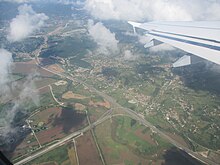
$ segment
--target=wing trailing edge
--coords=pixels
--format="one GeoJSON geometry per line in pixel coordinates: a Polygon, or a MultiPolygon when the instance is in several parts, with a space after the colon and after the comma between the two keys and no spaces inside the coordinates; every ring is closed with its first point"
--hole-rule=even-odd
{"type": "MultiPolygon", "coordinates": [[[[132,25],[134,29],[139,28],[147,31],[146,35],[152,38],[150,42],[145,44],[145,47],[148,48],[156,45],[154,41],[158,41],[169,44],[175,47],[183,50],[189,54],[191,54],[203,59],[207,60],[220,65],[220,21],[212,22],[158,22],[142,23],[138,23],[130,21],[128,23],[132,25]]],[[[188,59],[185,57],[185,62],[188,59]]]]}

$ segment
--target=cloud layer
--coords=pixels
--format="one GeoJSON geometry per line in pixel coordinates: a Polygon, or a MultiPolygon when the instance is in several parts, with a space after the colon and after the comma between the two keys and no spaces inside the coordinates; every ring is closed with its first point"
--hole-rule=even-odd
{"type": "Polygon", "coordinates": [[[17,82],[12,82],[11,75],[11,68],[13,65],[12,53],[4,49],[0,49],[0,59],[1,57],[0,64],[0,78],[1,76],[0,83],[0,93],[1,103],[5,103],[6,101],[10,99],[11,107],[5,107],[4,111],[5,115],[3,119],[2,117],[0,123],[1,128],[0,131],[0,135],[5,136],[5,137],[11,132],[15,131],[16,127],[15,129],[11,124],[13,123],[15,116],[19,110],[25,103],[26,102],[32,100],[35,105],[39,105],[39,96],[37,92],[35,92],[36,88],[34,83],[38,75],[39,74],[35,73],[28,75],[26,80],[23,84],[18,86],[17,82]],[[19,95],[16,98],[12,99],[14,90],[15,91],[20,91],[19,95]]]}
{"type": "Polygon", "coordinates": [[[0,81],[0,95],[1,99],[4,99],[5,98],[7,93],[9,93],[10,88],[9,88],[8,84],[10,81],[9,73],[10,71],[13,59],[12,58],[12,53],[4,49],[0,49],[0,59],[1,57],[0,64],[0,78],[1,76],[0,81]]]}
{"type": "Polygon", "coordinates": [[[4,2],[19,3],[24,3],[39,2],[43,2],[46,3],[44,2],[48,3],[46,2],[54,3],[58,3],[66,5],[75,4],[76,3],[75,0],[0,0],[0,2],[4,2]]]}
{"type": "Polygon", "coordinates": [[[122,20],[147,21],[156,20],[167,20],[172,21],[176,20],[180,21],[203,20],[220,20],[220,1],[210,0],[192,0],[190,1],[180,0],[125,0],[85,0],[85,9],[91,13],[93,17],[103,20],[113,19],[122,20]]]}
{"type": "Polygon", "coordinates": [[[19,14],[11,21],[10,26],[9,33],[7,37],[9,41],[13,42],[22,40],[24,39],[34,32],[35,32],[40,29],[48,18],[44,13],[39,13],[39,14],[34,11],[30,5],[25,4],[18,7],[19,14]]]}
{"type": "Polygon", "coordinates": [[[115,37],[115,33],[113,33],[108,29],[100,22],[99,22],[95,24],[94,23],[92,20],[89,20],[88,25],[88,31],[90,36],[92,37],[99,47],[100,54],[101,53],[106,54],[112,53],[116,53],[118,50],[118,42],[115,37]]]}
{"type": "MultiPolygon", "coordinates": [[[[16,132],[16,128],[12,126],[15,116],[21,108],[27,102],[33,101],[37,106],[39,103],[39,97],[37,92],[35,92],[35,86],[34,82],[38,76],[36,73],[28,75],[26,81],[21,85],[17,84],[16,82],[12,82],[10,69],[13,65],[12,53],[4,49],[0,49],[0,88],[0,94],[1,102],[4,103],[11,99],[10,104],[12,106],[8,107],[6,106],[4,110],[5,112],[5,116],[0,122],[1,126],[0,133],[1,136],[7,137],[8,133],[16,132]],[[14,91],[21,91],[16,98],[12,98],[14,91]]],[[[49,18],[43,13],[38,14],[34,11],[30,5],[25,4],[18,7],[19,14],[11,21],[10,26],[9,33],[7,39],[12,42],[19,41],[27,37],[34,32],[40,29],[44,24],[44,22],[49,18]]],[[[22,0],[18,2],[23,2],[22,0]]]]}
{"type": "Polygon", "coordinates": [[[73,0],[0,0],[0,2],[3,1],[14,2],[18,3],[33,2],[47,2],[60,3],[70,5],[77,3],[84,3],[85,9],[91,13],[94,17],[103,20],[113,19],[122,20],[145,21],[162,20],[167,20],[171,21],[176,20],[180,21],[203,20],[220,20],[220,0],[192,0],[188,1],[182,0],[77,0],[79,1],[73,0]]]}
{"type": "Polygon", "coordinates": [[[7,2],[18,3],[22,3],[31,2],[33,0],[0,0],[0,2],[7,2]]]}

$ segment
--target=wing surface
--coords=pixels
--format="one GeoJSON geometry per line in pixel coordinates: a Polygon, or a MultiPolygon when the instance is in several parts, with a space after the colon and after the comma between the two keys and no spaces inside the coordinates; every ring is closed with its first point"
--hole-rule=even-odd
{"type": "Polygon", "coordinates": [[[183,50],[189,53],[210,61],[220,65],[220,21],[216,21],[210,22],[207,21],[203,22],[160,22],[138,23],[129,21],[128,23],[132,25],[132,26],[136,28],[140,28],[146,30],[146,35],[152,38],[152,39],[166,43],[183,50]]]}

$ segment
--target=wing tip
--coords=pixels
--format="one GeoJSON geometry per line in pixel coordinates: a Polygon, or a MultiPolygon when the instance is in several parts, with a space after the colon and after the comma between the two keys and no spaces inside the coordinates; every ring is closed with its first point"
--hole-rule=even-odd
{"type": "Polygon", "coordinates": [[[128,23],[134,27],[140,27],[141,25],[141,23],[139,23],[132,21],[128,21],[128,23]]]}

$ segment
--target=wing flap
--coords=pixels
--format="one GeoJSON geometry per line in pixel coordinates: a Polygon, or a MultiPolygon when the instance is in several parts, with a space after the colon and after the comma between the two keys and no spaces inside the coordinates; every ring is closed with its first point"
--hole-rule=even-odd
{"type": "Polygon", "coordinates": [[[167,43],[175,47],[183,50],[189,53],[210,61],[220,65],[220,21],[210,22],[158,22],[142,23],[144,24],[132,22],[127,22],[130,24],[134,27],[143,29],[147,31],[146,35],[154,39],[162,42],[167,43]]]}
{"type": "Polygon", "coordinates": [[[175,47],[183,50],[189,53],[193,54],[202,58],[210,61],[220,65],[220,51],[218,50],[211,49],[207,47],[203,47],[198,45],[188,43],[179,41],[177,40],[173,40],[169,38],[165,38],[160,36],[150,35],[152,34],[146,34],[156,39],[157,40],[161,41],[165,43],[167,43],[175,47]]]}
{"type": "Polygon", "coordinates": [[[173,64],[174,69],[175,68],[185,66],[192,64],[191,63],[191,56],[188,56],[186,55],[182,57],[177,61],[173,64]]]}

